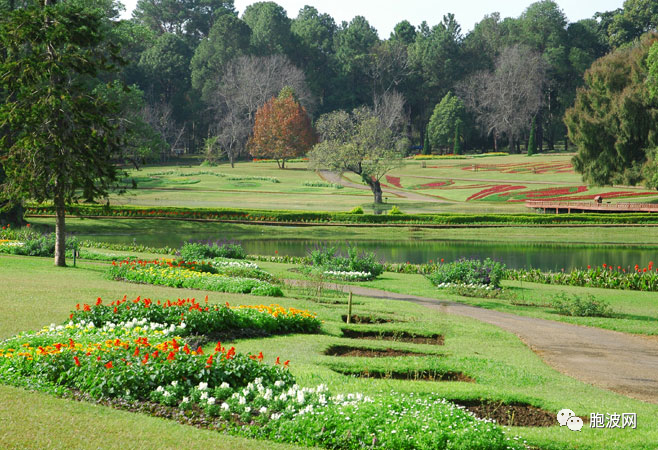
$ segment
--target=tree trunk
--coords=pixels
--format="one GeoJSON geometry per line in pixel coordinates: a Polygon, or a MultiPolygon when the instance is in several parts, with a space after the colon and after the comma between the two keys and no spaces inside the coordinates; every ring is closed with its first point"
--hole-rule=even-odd
{"type": "Polygon", "coordinates": [[[234,168],[234,158],[232,154],[229,155],[229,159],[231,167],[232,168],[234,168]]]}
{"type": "Polygon", "coordinates": [[[569,150],[569,141],[568,137],[565,137],[565,152],[568,152],[569,150]]]}
{"type": "Polygon", "coordinates": [[[56,228],[55,235],[56,233],[55,244],[55,266],[62,267],[66,267],[65,253],[66,249],[65,232],[65,202],[61,196],[56,196],[55,200],[56,220],[56,228]]]}
{"type": "Polygon", "coordinates": [[[539,150],[540,154],[543,150],[543,142],[544,138],[543,127],[543,122],[541,109],[540,109],[537,115],[536,122],[536,140],[538,148],[538,152],[539,150]]]}
{"type": "Polygon", "coordinates": [[[381,204],[383,203],[381,185],[379,180],[374,180],[370,179],[368,183],[374,196],[374,203],[377,204],[381,204]]]}
{"type": "Polygon", "coordinates": [[[498,152],[497,136],[495,132],[494,132],[493,136],[494,152],[498,152]]]}

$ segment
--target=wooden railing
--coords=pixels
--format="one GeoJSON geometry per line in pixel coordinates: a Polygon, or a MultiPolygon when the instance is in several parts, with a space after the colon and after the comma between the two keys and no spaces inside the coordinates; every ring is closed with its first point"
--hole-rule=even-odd
{"type": "Polygon", "coordinates": [[[531,208],[547,210],[557,210],[555,211],[566,210],[567,212],[588,211],[613,212],[658,212],[658,204],[640,203],[608,203],[586,202],[573,202],[539,201],[529,200],[525,202],[525,206],[531,208]]]}

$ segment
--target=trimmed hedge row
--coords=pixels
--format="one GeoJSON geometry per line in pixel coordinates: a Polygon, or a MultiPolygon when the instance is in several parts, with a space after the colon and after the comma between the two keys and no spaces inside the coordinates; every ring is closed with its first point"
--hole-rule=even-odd
{"type": "MultiPolygon", "coordinates": [[[[599,214],[563,214],[559,215],[545,214],[404,214],[387,215],[353,214],[341,212],[330,212],[271,210],[256,210],[221,208],[214,209],[208,208],[160,207],[155,208],[130,206],[70,205],[67,209],[67,214],[82,216],[102,216],[122,218],[160,218],[245,221],[249,222],[310,223],[380,224],[411,224],[457,225],[510,224],[533,225],[566,224],[658,224],[658,214],[640,213],[617,214],[613,213],[599,214]]],[[[55,215],[54,207],[50,205],[31,206],[26,207],[26,215],[37,216],[55,215]]]]}

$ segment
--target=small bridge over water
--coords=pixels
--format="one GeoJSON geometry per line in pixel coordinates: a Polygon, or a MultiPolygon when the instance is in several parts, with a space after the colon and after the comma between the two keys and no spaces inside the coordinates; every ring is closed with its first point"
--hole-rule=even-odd
{"type": "Polygon", "coordinates": [[[568,202],[546,201],[525,201],[525,207],[542,210],[545,213],[553,213],[557,214],[564,213],[582,213],[589,212],[612,213],[658,213],[658,204],[640,203],[616,203],[588,202],[568,202]]]}

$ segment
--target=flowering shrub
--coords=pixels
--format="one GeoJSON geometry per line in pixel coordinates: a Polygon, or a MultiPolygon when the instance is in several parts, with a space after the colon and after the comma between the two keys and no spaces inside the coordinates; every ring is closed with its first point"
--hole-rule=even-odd
{"type": "Polygon", "coordinates": [[[653,292],[658,291],[658,270],[651,261],[646,267],[641,267],[637,264],[632,268],[626,268],[605,264],[593,268],[589,265],[587,269],[579,269],[566,272],[542,272],[538,269],[519,269],[507,272],[506,278],[512,280],[525,281],[538,283],[614,289],[649,291],[653,292]]]}
{"type": "MultiPolygon", "coordinates": [[[[47,257],[54,256],[55,246],[55,233],[43,234],[43,235],[32,231],[28,228],[26,233],[16,233],[18,235],[23,234],[23,238],[18,242],[3,245],[0,241],[0,253],[8,253],[29,256],[36,256],[47,257]]],[[[71,251],[78,246],[77,240],[73,237],[67,237],[65,242],[66,250],[71,251]]]]}
{"type": "Polygon", "coordinates": [[[167,329],[174,330],[180,335],[229,333],[245,329],[258,330],[270,334],[301,333],[317,333],[322,323],[309,311],[292,308],[287,309],[275,304],[271,305],[243,306],[232,307],[228,305],[211,305],[207,303],[207,296],[203,306],[193,298],[179,299],[174,302],[137,298],[130,301],[125,297],[105,306],[100,298],[92,305],[78,305],[69,317],[73,324],[92,323],[97,327],[110,327],[127,326],[144,321],[163,325],[167,329]]]}
{"type": "Polygon", "coordinates": [[[334,247],[327,247],[313,250],[309,252],[309,257],[313,266],[312,270],[324,272],[359,272],[369,274],[368,278],[361,279],[373,279],[380,275],[384,270],[384,265],[377,261],[375,253],[359,253],[355,247],[347,247],[347,257],[341,256],[334,247]]]}
{"type": "Polygon", "coordinates": [[[191,242],[186,242],[179,251],[181,258],[189,261],[210,259],[220,257],[220,258],[243,259],[246,257],[246,253],[242,247],[242,246],[236,243],[220,242],[211,243],[191,242]]]}
{"type": "Polygon", "coordinates": [[[609,304],[607,302],[595,299],[593,295],[588,295],[587,299],[583,300],[580,296],[576,295],[569,297],[564,294],[559,294],[553,301],[553,307],[562,315],[585,317],[609,317],[613,314],[609,304]]]}
{"type": "Polygon", "coordinates": [[[475,259],[466,259],[464,258],[453,262],[441,264],[436,266],[436,270],[427,276],[434,285],[439,286],[445,283],[450,283],[472,285],[479,286],[483,285],[490,286],[494,288],[500,288],[500,282],[505,272],[505,265],[487,258],[483,261],[475,259]]]}
{"type": "Polygon", "coordinates": [[[174,287],[179,287],[226,292],[279,297],[284,295],[281,289],[265,281],[253,278],[233,277],[220,273],[212,273],[214,266],[204,262],[197,263],[193,262],[178,262],[129,260],[125,260],[118,263],[114,262],[109,272],[109,278],[117,280],[122,280],[174,287]]]}

